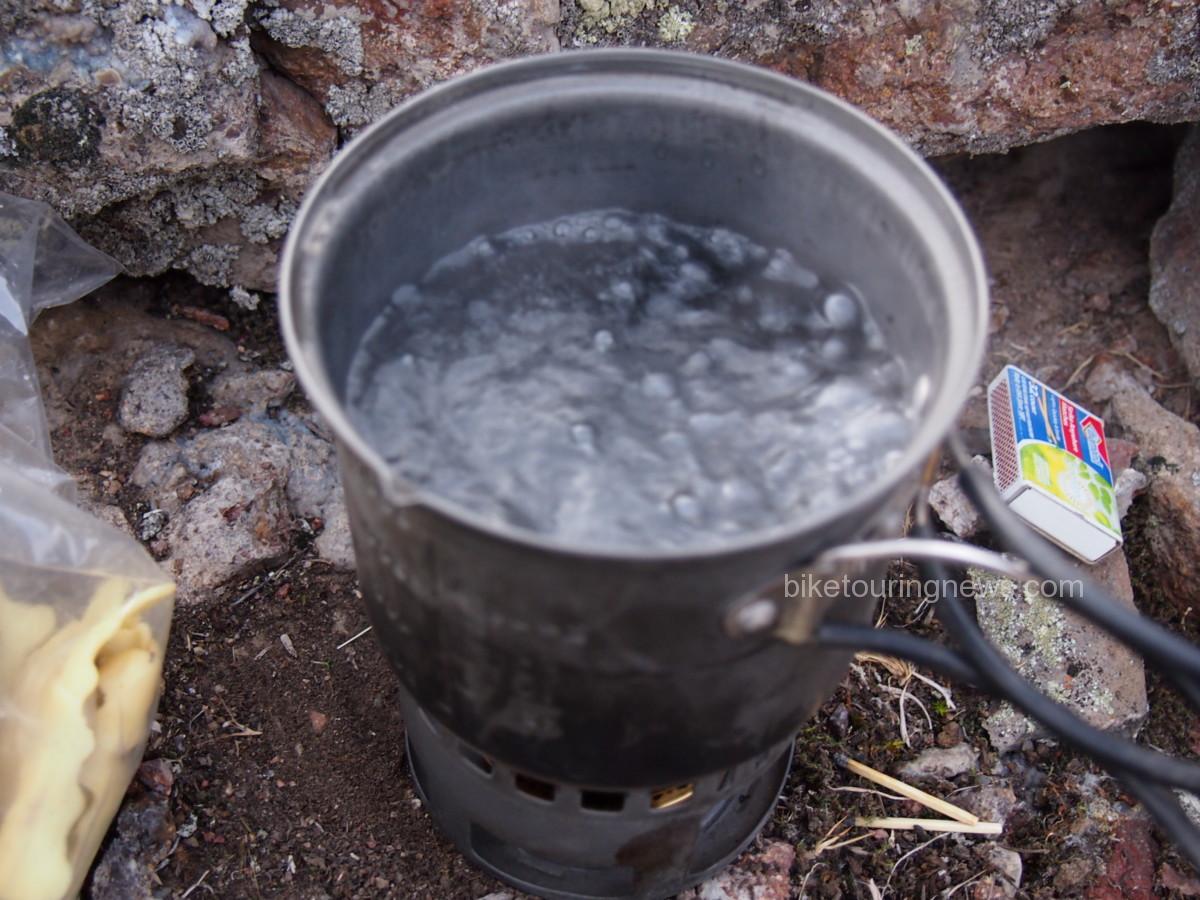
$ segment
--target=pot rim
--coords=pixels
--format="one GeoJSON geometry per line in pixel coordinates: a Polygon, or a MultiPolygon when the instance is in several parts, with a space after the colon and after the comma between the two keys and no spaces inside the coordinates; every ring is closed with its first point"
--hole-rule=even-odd
{"type": "Polygon", "coordinates": [[[898,135],[851,104],[823,90],[765,68],[690,52],[637,47],[564,51],[493,64],[434,86],[404,101],[341,149],[307,192],[286,239],[280,263],[278,306],[284,342],[296,375],[317,412],[329,423],[341,452],[349,452],[375,476],[387,502],[419,507],[498,540],[519,543],[529,549],[595,560],[652,563],[686,562],[785,545],[822,531],[857,510],[866,516],[916,472],[953,426],[982,364],[986,340],[989,296],[986,268],[978,241],[957,201],[933,169],[898,135]],[[337,183],[393,136],[458,103],[475,100],[491,91],[550,82],[558,76],[604,75],[689,77],[752,93],[789,96],[801,107],[821,108],[841,118],[833,124],[840,130],[852,129],[858,139],[872,141],[878,151],[910,166],[931,206],[946,217],[947,250],[961,255],[960,263],[970,280],[970,297],[948,298],[947,304],[968,305],[957,317],[964,335],[948,330],[945,369],[919,419],[918,429],[896,464],[835,507],[811,510],[781,524],[678,547],[646,548],[608,544],[586,545],[495,520],[397,477],[350,420],[324,368],[313,318],[315,310],[312,287],[302,276],[310,258],[319,252],[326,224],[319,221],[319,212],[336,192],[337,183]]]}

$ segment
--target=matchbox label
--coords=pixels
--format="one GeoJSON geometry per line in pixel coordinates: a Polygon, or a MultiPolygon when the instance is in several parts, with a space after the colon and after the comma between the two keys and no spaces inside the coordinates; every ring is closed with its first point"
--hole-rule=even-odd
{"type": "Polygon", "coordinates": [[[1081,407],[1012,366],[1006,369],[1021,476],[1064,501],[1090,520],[1118,537],[1120,533],[1111,465],[1108,456],[1102,421],[1081,407]]]}

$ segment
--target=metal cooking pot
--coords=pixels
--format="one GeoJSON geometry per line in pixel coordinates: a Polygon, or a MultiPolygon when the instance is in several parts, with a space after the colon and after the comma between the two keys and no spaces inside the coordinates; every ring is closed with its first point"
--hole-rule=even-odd
{"type": "MultiPolygon", "coordinates": [[[[769,750],[776,756],[845,675],[851,650],[794,646],[755,626],[755,617],[777,614],[757,602],[783,574],[845,542],[899,535],[924,461],[945,437],[975,380],[986,335],[987,289],[981,254],[960,209],[930,168],[895,136],[852,107],[812,87],[763,70],[717,59],[663,51],[608,50],[553,55],[492,67],[428,91],[394,111],[347,146],[308,195],[287,242],[281,277],[282,326],[298,378],[337,438],[361,582],[376,632],[429,734],[464,743],[481,763],[592,791],[656,789],[741,771],[769,750]],[[924,392],[919,426],[894,469],[836,505],[800,515],[786,525],[681,549],[601,553],[490,520],[400,480],[351,423],[344,409],[347,369],[362,336],[400,284],[417,280],[433,261],[474,237],[582,210],[609,207],[661,213],[683,222],[730,227],[767,246],[781,246],[860,288],[890,347],[905,355],[924,392]]],[[[823,621],[867,622],[873,598],[811,598],[790,625],[793,640],[823,621]]]]}

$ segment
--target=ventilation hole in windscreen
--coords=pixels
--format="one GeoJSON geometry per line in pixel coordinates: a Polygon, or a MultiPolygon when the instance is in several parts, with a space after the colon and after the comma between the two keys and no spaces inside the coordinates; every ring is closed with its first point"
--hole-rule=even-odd
{"type": "Polygon", "coordinates": [[[593,790],[582,790],[580,804],[583,809],[595,811],[612,813],[619,812],[623,809],[625,801],[625,794],[620,792],[593,790]]]}
{"type": "Polygon", "coordinates": [[[459,750],[460,754],[465,761],[479,772],[484,775],[490,776],[494,770],[494,766],[491,759],[465,745],[460,745],[459,750]]]}
{"type": "Polygon", "coordinates": [[[675,807],[689,800],[695,793],[694,784],[681,784],[657,790],[651,794],[650,807],[654,810],[663,810],[675,807]]]}
{"type": "Polygon", "coordinates": [[[556,787],[552,783],[530,776],[517,773],[514,777],[514,784],[518,791],[544,802],[551,802],[555,799],[556,787]]]}

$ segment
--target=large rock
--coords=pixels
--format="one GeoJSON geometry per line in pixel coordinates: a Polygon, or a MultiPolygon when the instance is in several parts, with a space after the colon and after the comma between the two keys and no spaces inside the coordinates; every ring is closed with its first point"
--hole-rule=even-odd
{"type": "Polygon", "coordinates": [[[196,3],[193,7],[140,0],[111,4],[68,4],[37,0],[31,3],[0,4],[0,189],[47,201],[77,224],[86,239],[115,255],[132,274],[154,274],[170,268],[185,268],[206,283],[272,286],[276,251],[304,188],[332,154],[336,132],[314,100],[293,86],[263,75],[242,21],[245,2],[196,3]]]}
{"type": "Polygon", "coordinates": [[[1151,272],[1150,306],[1166,327],[1175,346],[1193,379],[1200,379],[1200,127],[1192,127],[1176,158],[1174,194],[1171,207],[1154,228],[1150,248],[1151,272]]]}
{"type": "Polygon", "coordinates": [[[647,43],[725,55],[775,68],[825,88],[858,105],[899,132],[926,154],[995,151],[1096,125],[1138,119],[1184,121],[1197,118],[1200,111],[1200,42],[1196,41],[1198,13],[1193,0],[1077,0],[955,0],[945,3],[928,0],[812,0],[802,3],[755,2],[703,4],[646,0],[563,0],[563,46],[647,43]]]}
{"type": "Polygon", "coordinates": [[[540,53],[559,49],[555,31],[559,17],[558,0],[428,0],[418,3],[371,0],[268,0],[252,14],[253,44],[276,68],[320,100],[336,125],[354,130],[380,117],[407,96],[433,84],[498,59],[540,53]]]}
{"type": "Polygon", "coordinates": [[[273,289],[278,250],[304,190],[332,157],[342,127],[360,127],[420,88],[495,59],[556,49],[557,3],[552,0],[479,0],[414,4],[359,0],[339,4],[302,0],[251,4],[246,0],[188,0],[173,4],[150,0],[81,4],[0,0],[0,190],[45,200],[70,219],[88,240],[117,257],[132,274],[147,275],[184,268],[206,284],[273,289]]]}
{"type": "Polygon", "coordinates": [[[1195,604],[1197,579],[1200,575],[1200,429],[1161,406],[1132,375],[1109,361],[1096,366],[1086,385],[1091,395],[1107,403],[1109,423],[1120,425],[1139,445],[1140,459],[1149,479],[1142,502],[1150,506],[1143,524],[1143,535],[1157,564],[1154,568],[1155,578],[1165,594],[1184,609],[1195,604]]]}
{"type": "Polygon", "coordinates": [[[69,218],[89,240],[116,256],[133,275],[183,268],[208,284],[272,290],[280,242],[306,188],[327,163],[338,143],[415,91],[492,61],[570,47],[620,43],[674,46],[746,60],[812,81],[862,106],[928,153],[998,150],[1098,124],[1139,119],[1174,121],[1199,118],[1197,9],[1191,0],[1031,0],[1027,2],[903,0],[712,3],[654,0],[291,0],[198,0],[70,4],[57,0],[0,0],[0,190],[45,200],[69,218]]]}
{"type": "Polygon", "coordinates": [[[319,554],[338,568],[353,568],[354,562],[344,496],[338,477],[332,444],[301,418],[284,410],[273,416],[252,413],[225,427],[201,430],[183,440],[147,443],[130,478],[170,520],[163,536],[177,578],[180,604],[202,603],[213,596],[212,590],[282,561],[290,546],[291,533],[301,520],[318,533],[314,543],[319,554]]]}

